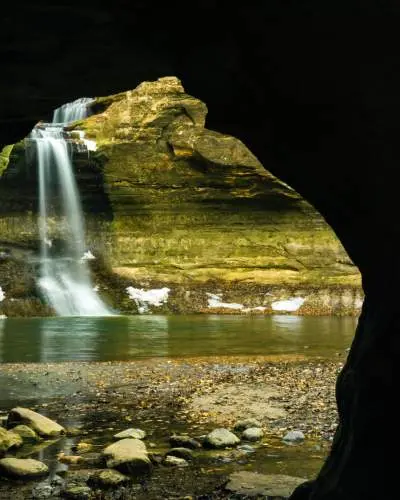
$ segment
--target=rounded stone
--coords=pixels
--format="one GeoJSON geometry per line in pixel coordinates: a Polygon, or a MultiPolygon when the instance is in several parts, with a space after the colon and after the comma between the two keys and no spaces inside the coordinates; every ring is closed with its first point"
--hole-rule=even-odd
{"type": "Polygon", "coordinates": [[[246,429],[245,429],[242,434],[242,439],[246,440],[247,441],[260,441],[264,434],[262,429],[258,427],[251,427],[246,429]]]}
{"type": "Polygon", "coordinates": [[[37,460],[31,459],[20,459],[12,457],[0,459],[0,473],[6,476],[17,478],[29,478],[42,476],[48,474],[48,468],[46,464],[37,460]]]}
{"type": "Polygon", "coordinates": [[[206,447],[215,448],[222,448],[234,446],[240,442],[240,440],[237,436],[227,429],[223,428],[218,428],[206,435],[203,445],[206,447]]]}
{"type": "Polygon", "coordinates": [[[65,429],[60,425],[54,421],[38,413],[26,408],[16,407],[9,412],[7,426],[12,427],[19,424],[23,424],[28,426],[41,436],[46,437],[54,437],[65,433],[65,429]]]}
{"type": "Polygon", "coordinates": [[[289,431],[283,438],[283,441],[290,443],[300,442],[304,440],[305,438],[304,434],[302,431],[296,430],[291,430],[293,431],[289,431]]]}
{"type": "Polygon", "coordinates": [[[185,467],[189,465],[187,461],[185,459],[169,455],[171,456],[166,456],[163,462],[164,465],[167,466],[181,467],[185,467]]]}

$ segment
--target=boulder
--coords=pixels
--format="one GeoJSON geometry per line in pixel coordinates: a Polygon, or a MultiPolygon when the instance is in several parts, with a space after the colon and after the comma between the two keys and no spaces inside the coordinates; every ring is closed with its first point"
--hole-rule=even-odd
{"type": "Polygon", "coordinates": [[[103,450],[103,454],[108,468],[114,468],[123,473],[136,474],[147,473],[151,472],[152,464],[148,456],[145,444],[141,440],[128,438],[117,441],[103,450]]]}
{"type": "Polygon", "coordinates": [[[13,427],[19,424],[23,424],[26,425],[32,429],[38,434],[43,437],[55,437],[65,433],[65,429],[60,425],[54,421],[38,413],[26,408],[18,407],[11,410],[8,416],[7,427],[13,427]]]}
{"type": "Polygon", "coordinates": [[[182,447],[186,448],[195,449],[201,448],[201,445],[199,441],[186,435],[172,435],[169,439],[171,446],[176,447],[182,447]]]}
{"type": "Polygon", "coordinates": [[[234,446],[240,442],[240,440],[237,436],[227,429],[223,428],[218,428],[207,434],[204,441],[203,446],[211,448],[221,448],[230,447],[234,446]]]}
{"type": "Polygon", "coordinates": [[[6,476],[15,478],[28,479],[45,475],[48,473],[48,468],[46,464],[37,460],[31,459],[21,459],[10,457],[6,458],[0,459],[0,474],[6,476]]]}

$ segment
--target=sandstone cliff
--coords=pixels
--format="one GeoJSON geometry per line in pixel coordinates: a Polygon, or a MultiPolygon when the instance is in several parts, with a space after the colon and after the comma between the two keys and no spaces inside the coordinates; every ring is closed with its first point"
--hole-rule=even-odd
{"type": "MultiPolygon", "coordinates": [[[[274,311],[291,311],[300,314],[357,314],[361,304],[360,276],[333,233],[318,213],[295,192],[268,172],[240,140],[205,128],[207,109],[205,104],[185,92],[179,80],[172,77],[143,83],[133,90],[105,98],[97,98],[91,106],[92,115],[85,120],[71,124],[67,131],[74,145],[74,163],[86,215],[87,246],[96,257],[92,264],[96,282],[102,295],[118,310],[129,313],[140,311],[181,312],[239,312],[270,313],[274,311]]],[[[44,314],[34,281],[37,263],[37,208],[35,152],[28,139],[2,152],[0,168],[0,281],[5,297],[0,306],[6,314],[31,313],[30,305],[44,314]]],[[[62,241],[61,226],[55,219],[53,237],[62,241]]]]}

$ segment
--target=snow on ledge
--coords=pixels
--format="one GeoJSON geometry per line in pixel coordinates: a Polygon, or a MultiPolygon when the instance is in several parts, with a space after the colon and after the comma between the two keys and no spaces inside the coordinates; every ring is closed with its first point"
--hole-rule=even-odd
{"type": "Polygon", "coordinates": [[[130,286],[126,288],[126,290],[130,299],[134,300],[138,308],[138,312],[141,314],[149,311],[149,305],[159,307],[167,302],[170,289],[166,287],[159,289],[153,289],[147,290],[136,288],[130,286]]]}
{"type": "Polygon", "coordinates": [[[305,298],[299,297],[294,297],[296,298],[292,298],[285,300],[276,301],[271,303],[271,306],[274,311],[280,311],[291,312],[296,311],[302,306],[305,301],[305,298]]]}
{"type": "Polygon", "coordinates": [[[221,295],[209,293],[205,293],[208,297],[208,308],[224,308],[229,309],[240,310],[244,309],[244,305],[243,304],[235,303],[225,303],[220,300],[222,300],[221,295]]]}

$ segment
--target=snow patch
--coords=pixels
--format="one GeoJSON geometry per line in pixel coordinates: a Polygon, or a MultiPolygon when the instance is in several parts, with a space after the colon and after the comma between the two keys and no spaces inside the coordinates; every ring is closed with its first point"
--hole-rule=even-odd
{"type": "Polygon", "coordinates": [[[242,310],[245,306],[243,304],[235,303],[226,303],[222,302],[222,298],[221,295],[209,293],[205,293],[208,297],[208,307],[211,308],[222,308],[238,310],[242,310]]]}
{"type": "Polygon", "coordinates": [[[138,308],[138,312],[141,314],[149,311],[149,306],[154,306],[159,307],[167,302],[170,289],[166,287],[159,289],[153,289],[147,290],[135,288],[130,286],[126,288],[128,294],[130,299],[134,300],[138,308]]]}
{"type": "Polygon", "coordinates": [[[296,311],[302,306],[305,301],[305,298],[300,297],[291,298],[291,299],[276,301],[271,303],[271,306],[274,311],[282,311],[291,312],[296,311]]]}

